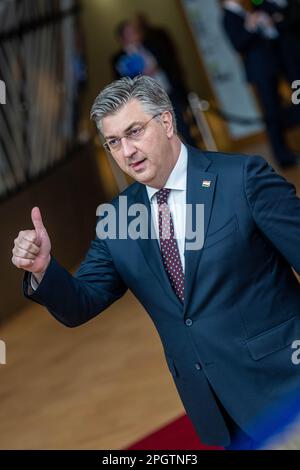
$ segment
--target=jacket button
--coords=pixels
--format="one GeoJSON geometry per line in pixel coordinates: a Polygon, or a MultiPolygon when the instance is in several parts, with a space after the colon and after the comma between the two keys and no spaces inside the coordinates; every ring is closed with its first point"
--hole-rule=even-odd
{"type": "Polygon", "coordinates": [[[195,366],[197,370],[201,370],[201,365],[198,363],[196,363],[195,366]]]}
{"type": "Polygon", "coordinates": [[[187,319],[185,322],[186,326],[191,326],[193,323],[194,322],[190,319],[187,319]]]}

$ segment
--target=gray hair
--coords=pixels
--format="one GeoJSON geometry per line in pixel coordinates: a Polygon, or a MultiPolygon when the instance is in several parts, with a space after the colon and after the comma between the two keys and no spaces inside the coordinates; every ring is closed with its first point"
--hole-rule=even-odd
{"type": "Polygon", "coordinates": [[[97,127],[102,135],[102,121],[105,116],[115,114],[132,99],[138,100],[147,114],[152,115],[160,114],[166,111],[170,112],[172,116],[174,132],[177,133],[175,113],[169,97],[163,88],[152,78],[148,76],[141,75],[133,78],[125,77],[114,81],[105,87],[96,98],[92,107],[90,115],[91,119],[95,120],[97,127]]]}

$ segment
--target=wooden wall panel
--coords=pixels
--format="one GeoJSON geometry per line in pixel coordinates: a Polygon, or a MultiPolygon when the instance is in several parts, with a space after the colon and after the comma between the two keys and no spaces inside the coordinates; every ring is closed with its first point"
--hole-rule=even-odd
{"type": "Polygon", "coordinates": [[[74,267],[81,260],[95,233],[96,213],[97,206],[104,200],[104,196],[100,181],[97,159],[97,152],[91,143],[77,149],[71,157],[50,173],[6,201],[0,204],[1,241],[0,246],[0,293],[1,297],[0,308],[0,320],[6,317],[24,305],[24,301],[21,290],[22,271],[15,268],[11,262],[13,242],[19,231],[32,227],[30,214],[32,207],[36,205],[40,207],[44,219],[44,223],[51,238],[53,255],[67,268],[74,267]]]}

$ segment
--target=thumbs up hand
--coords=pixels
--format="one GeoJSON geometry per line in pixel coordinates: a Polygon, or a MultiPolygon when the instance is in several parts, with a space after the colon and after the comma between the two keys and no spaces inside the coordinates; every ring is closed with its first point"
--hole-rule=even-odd
{"type": "Polygon", "coordinates": [[[50,262],[51,243],[45,227],[43,223],[40,211],[38,207],[34,207],[31,213],[31,217],[34,228],[34,230],[30,230],[20,231],[17,237],[14,241],[14,247],[12,251],[13,255],[12,258],[12,262],[16,267],[21,268],[34,274],[38,281],[40,282],[50,262]]]}

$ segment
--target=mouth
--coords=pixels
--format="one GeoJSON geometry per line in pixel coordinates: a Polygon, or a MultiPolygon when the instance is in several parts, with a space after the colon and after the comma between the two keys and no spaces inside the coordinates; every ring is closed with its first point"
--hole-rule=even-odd
{"type": "Polygon", "coordinates": [[[129,167],[135,170],[138,170],[142,168],[144,163],[146,160],[146,158],[143,159],[137,162],[132,163],[128,166],[131,166],[129,167]]]}

